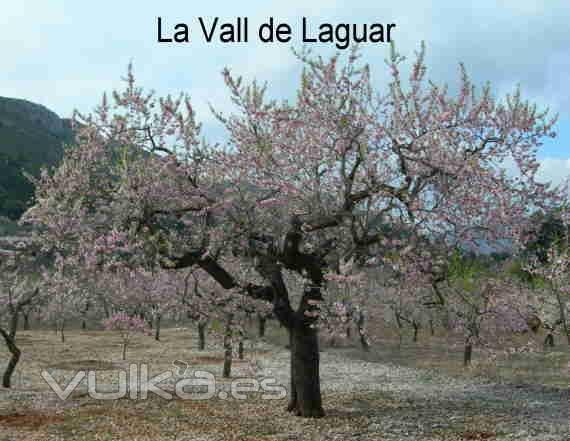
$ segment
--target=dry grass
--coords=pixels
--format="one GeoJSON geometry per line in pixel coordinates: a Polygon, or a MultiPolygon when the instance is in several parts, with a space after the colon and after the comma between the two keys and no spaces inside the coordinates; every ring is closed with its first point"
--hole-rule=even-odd
{"type": "MultiPolygon", "coordinates": [[[[516,347],[520,347],[532,340],[538,351],[507,354],[504,346],[497,345],[489,351],[481,348],[474,348],[472,367],[463,368],[463,349],[461,341],[440,331],[432,337],[426,329],[420,333],[418,341],[413,343],[411,330],[404,333],[401,337],[392,329],[377,325],[370,328],[372,349],[369,353],[361,351],[357,339],[343,340],[337,339],[333,349],[326,337],[321,337],[321,350],[326,351],[339,351],[352,358],[373,362],[388,363],[412,368],[429,370],[460,378],[471,378],[502,383],[529,384],[537,384],[555,387],[570,388],[570,347],[562,337],[558,338],[555,348],[543,349],[542,345],[545,335],[542,331],[510,337],[510,342],[516,347]],[[491,353],[499,354],[495,359],[491,353]]],[[[273,327],[268,334],[269,341],[277,345],[286,345],[288,338],[283,328],[273,327]]]]}
{"type": "Polygon", "coordinates": [[[387,362],[413,368],[434,370],[444,374],[462,378],[476,378],[500,383],[533,384],[566,388],[570,388],[570,347],[561,339],[555,348],[543,350],[541,345],[544,338],[543,333],[522,335],[515,338],[514,344],[520,346],[532,340],[539,349],[535,352],[526,352],[509,354],[504,351],[505,347],[497,346],[493,347],[491,352],[481,348],[474,348],[472,367],[463,368],[463,349],[461,343],[445,335],[430,336],[425,333],[421,335],[418,342],[412,342],[411,335],[405,335],[401,343],[397,336],[384,332],[382,337],[374,338],[373,350],[368,354],[352,350],[351,355],[370,361],[387,362]],[[493,353],[498,354],[494,359],[493,353]]]}
{"type": "MultiPolygon", "coordinates": [[[[247,400],[215,399],[204,401],[166,400],[150,394],[147,400],[96,401],[80,390],[62,403],[48,388],[39,373],[46,368],[59,380],[69,381],[77,369],[95,369],[98,381],[114,385],[119,369],[125,369],[128,363],[148,363],[150,376],[173,368],[173,362],[181,360],[198,369],[211,371],[221,383],[223,352],[222,343],[210,335],[207,351],[198,351],[196,335],[190,330],[164,329],[160,343],[149,337],[135,337],[128,350],[126,363],[121,360],[121,341],[118,336],[102,331],[70,331],[64,344],[53,332],[29,331],[18,334],[18,343],[23,351],[22,360],[15,375],[13,392],[0,389],[0,441],[69,440],[77,441],[116,440],[193,440],[376,440],[382,439],[469,440],[500,439],[506,432],[515,433],[512,418],[503,410],[478,402],[453,401],[447,398],[417,398],[409,394],[379,390],[351,392],[324,390],[327,419],[307,420],[293,417],[284,410],[285,400],[269,402],[256,393],[250,393],[247,400]]],[[[417,345],[406,341],[400,346],[397,338],[385,334],[383,339],[376,339],[373,351],[365,354],[349,345],[336,349],[324,348],[323,369],[327,369],[335,362],[344,363],[339,357],[349,356],[348,360],[362,359],[438,371],[460,377],[486,374],[480,367],[465,371],[461,368],[461,349],[450,349],[443,337],[423,339],[417,345]]],[[[568,350],[543,354],[514,356],[500,362],[495,368],[495,375],[554,384],[568,379],[553,366],[561,366],[570,359],[568,350]]],[[[248,375],[249,362],[266,361],[274,367],[279,359],[281,371],[287,373],[284,330],[271,325],[268,339],[278,346],[262,343],[246,346],[246,361],[234,364],[232,375],[236,378],[248,375]]],[[[362,372],[368,364],[349,364],[348,368],[362,372]]],[[[0,350],[0,360],[4,360],[7,354],[3,346],[0,350]]],[[[328,372],[325,376],[332,381],[335,377],[328,372]]]]}
{"type": "MultiPolygon", "coordinates": [[[[244,418],[251,420],[249,427],[261,427],[266,416],[259,412],[260,407],[272,408],[253,395],[246,403],[232,401],[229,405],[223,400],[211,400],[207,402],[187,401],[169,401],[150,395],[150,399],[138,402],[125,399],[109,402],[91,400],[83,390],[76,390],[67,401],[62,402],[50,390],[39,374],[45,369],[62,384],[66,384],[78,370],[95,370],[98,382],[112,386],[118,377],[119,370],[126,370],[129,363],[146,363],[149,367],[149,377],[168,370],[175,372],[174,361],[183,361],[191,367],[212,372],[221,383],[223,352],[220,341],[211,336],[208,350],[197,351],[197,340],[192,332],[165,329],[159,343],[150,337],[140,336],[134,338],[128,348],[126,361],[121,360],[121,340],[116,334],[103,331],[69,331],[64,344],[53,332],[39,331],[19,332],[17,342],[22,351],[22,358],[14,375],[12,391],[0,389],[0,429],[0,441],[6,432],[11,435],[9,439],[68,439],[72,440],[139,439],[180,439],[183,434],[203,432],[220,435],[219,439],[255,439],[222,435],[234,433],[244,418]]],[[[246,345],[246,359],[234,360],[232,372],[234,378],[248,376],[250,363],[271,353],[267,347],[246,345]]],[[[0,360],[6,359],[9,353],[1,346],[0,360]]],[[[273,407],[282,411],[284,403],[273,407]]]]}

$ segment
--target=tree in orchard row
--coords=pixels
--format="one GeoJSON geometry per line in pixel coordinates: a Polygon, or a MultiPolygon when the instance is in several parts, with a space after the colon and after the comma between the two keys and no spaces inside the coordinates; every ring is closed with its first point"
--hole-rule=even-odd
{"type": "MultiPolygon", "coordinates": [[[[410,327],[413,331],[413,342],[417,342],[420,328],[429,323],[433,333],[433,316],[432,309],[437,309],[441,314],[441,308],[446,301],[443,297],[434,299],[433,285],[442,281],[442,272],[441,265],[434,265],[435,256],[441,258],[441,253],[437,253],[434,246],[431,250],[425,249],[416,249],[408,246],[395,253],[388,253],[382,258],[384,274],[381,281],[382,293],[382,302],[386,322],[396,325],[400,343],[402,343],[403,331],[406,326],[410,327]],[[434,276],[438,277],[437,282],[434,276]]],[[[395,239],[391,241],[395,245],[400,245],[400,239],[395,239]]],[[[370,279],[380,282],[380,276],[370,279]]]]}
{"type": "Polygon", "coordinates": [[[369,282],[364,271],[357,267],[353,258],[346,262],[338,261],[335,270],[330,270],[325,274],[326,286],[326,300],[320,307],[319,328],[327,331],[329,335],[329,342],[332,347],[338,338],[343,339],[351,339],[351,329],[355,326],[362,349],[366,351],[370,350],[370,341],[366,327],[366,306],[369,299],[370,291],[367,286],[369,282]]]}
{"type": "Polygon", "coordinates": [[[448,300],[446,306],[451,322],[452,331],[461,337],[464,343],[463,363],[466,367],[471,365],[474,346],[478,346],[496,353],[499,347],[508,347],[514,350],[511,337],[517,333],[527,332],[529,328],[527,320],[532,311],[533,295],[529,292],[524,293],[518,290],[513,280],[498,267],[487,269],[475,262],[456,257],[451,264],[449,283],[446,289],[446,296],[448,300]]]}
{"type": "Polygon", "coordinates": [[[185,317],[191,319],[197,324],[198,338],[198,350],[204,350],[206,345],[206,331],[215,305],[213,301],[216,293],[215,290],[210,290],[208,285],[212,284],[212,280],[206,273],[195,268],[191,268],[184,277],[183,285],[179,287],[176,292],[182,310],[185,317]]]}
{"type": "Polygon", "coordinates": [[[88,285],[84,284],[85,280],[81,278],[81,273],[77,270],[77,266],[73,265],[73,261],[67,260],[61,256],[56,256],[53,260],[53,264],[42,272],[41,286],[45,293],[45,304],[41,311],[42,318],[53,322],[55,326],[56,336],[59,332],[61,342],[65,343],[65,328],[68,323],[74,319],[83,318],[85,304],[89,297],[88,285]]]}
{"type": "Polygon", "coordinates": [[[8,256],[4,256],[0,262],[0,333],[10,354],[10,358],[3,374],[2,381],[2,386],[10,389],[12,376],[21,357],[21,350],[16,343],[16,336],[23,309],[29,306],[37,306],[42,302],[45,293],[41,288],[39,282],[41,278],[39,274],[40,270],[36,260],[25,251],[21,250],[8,256]]]}
{"type": "Polygon", "coordinates": [[[160,341],[161,322],[162,317],[174,312],[181,307],[177,295],[177,291],[182,280],[181,275],[171,271],[159,270],[151,271],[140,268],[118,268],[115,272],[115,277],[108,278],[108,289],[115,294],[110,297],[115,310],[126,314],[130,317],[137,316],[148,321],[148,327],[154,327],[154,339],[160,341]]]}
{"type": "Polygon", "coordinates": [[[105,96],[92,115],[78,116],[76,145],[67,149],[63,163],[51,173],[43,172],[36,184],[36,205],[26,213],[23,220],[42,225],[41,240],[56,249],[80,256],[87,263],[106,269],[120,260],[143,267],[180,269],[197,265],[227,291],[271,302],[275,316],[289,331],[291,346],[291,385],[289,409],[299,416],[318,417],[324,415],[320,390],[318,346],[315,311],[324,294],[326,270],[341,256],[343,260],[367,258],[384,236],[382,225],[404,225],[409,232],[408,246],[419,245],[418,237],[443,238],[447,233],[460,240],[517,236],[529,204],[545,204],[558,194],[536,181],[536,148],[544,137],[553,136],[554,119],[522,99],[519,90],[504,100],[493,98],[489,84],[477,92],[461,65],[458,93],[454,97],[446,87],[427,82],[423,46],[406,81],[400,71],[404,59],[393,48],[387,62],[391,77],[385,88],[374,89],[368,66],[361,63],[357,49],[349,51],[346,60],[336,56],[326,60],[305,52],[296,54],[305,67],[295,102],[268,101],[265,87],[255,82],[248,85],[225,69],[222,74],[236,109],[232,115],[215,114],[230,133],[227,146],[211,146],[199,140],[200,129],[188,96],[158,98],[138,87],[129,68],[125,90],[113,93],[111,101],[105,96]],[[296,272],[306,280],[298,306],[294,309],[282,271],[296,272]],[[226,264],[236,258],[258,274],[245,281],[226,264]],[[511,160],[520,174],[511,178],[501,165],[511,160]],[[106,246],[95,251],[93,243],[105,240],[106,246]],[[111,236],[118,231],[125,238],[120,243],[111,236]]]}
{"type": "MultiPolygon", "coordinates": [[[[250,297],[221,288],[219,284],[197,265],[190,270],[184,279],[183,289],[178,290],[180,303],[188,316],[198,323],[198,350],[205,350],[205,337],[206,327],[208,323],[222,324],[222,328],[217,330],[223,338],[224,358],[223,377],[230,377],[235,348],[240,359],[244,359],[244,342],[248,336],[247,321],[253,315],[268,316],[268,308],[265,302],[256,301],[250,297]],[[237,346],[233,343],[237,342],[237,346]]],[[[239,261],[235,259],[227,259],[227,267],[232,269],[235,274],[242,274],[243,269],[239,269],[239,261]]]]}
{"type": "Polygon", "coordinates": [[[409,249],[402,251],[397,257],[384,260],[391,261],[397,275],[395,286],[387,292],[386,300],[390,309],[394,312],[397,321],[410,323],[416,333],[419,325],[435,318],[433,314],[437,314],[450,332],[450,336],[459,336],[463,348],[463,358],[465,367],[471,365],[474,347],[479,347],[496,354],[501,346],[512,348],[517,345],[511,337],[516,333],[529,331],[528,319],[532,312],[537,297],[528,290],[521,290],[500,262],[492,262],[481,257],[471,256],[463,251],[451,248],[446,256],[432,248],[430,253],[425,250],[418,254],[409,249]],[[437,275],[446,282],[433,293],[433,275],[437,275]],[[425,258],[426,253],[430,255],[438,254],[440,259],[435,266],[425,258]]]}
{"type": "MultiPolygon", "coordinates": [[[[543,316],[543,323],[548,324],[551,331],[560,325],[569,345],[570,345],[570,324],[568,320],[568,301],[570,294],[570,239],[568,233],[570,226],[570,217],[567,210],[563,210],[557,217],[563,234],[557,238],[552,238],[545,249],[540,249],[537,255],[531,257],[523,267],[525,271],[535,278],[544,282],[543,296],[539,305],[539,316],[543,316]]],[[[554,343],[551,332],[544,344],[551,347],[554,343]]]]}
{"type": "Polygon", "coordinates": [[[115,331],[119,333],[121,340],[122,348],[121,357],[122,361],[126,360],[127,350],[129,344],[133,336],[134,335],[139,333],[147,335],[151,334],[150,329],[144,319],[138,316],[130,315],[124,312],[115,314],[109,318],[104,320],[103,324],[106,330],[115,331]]]}
{"type": "Polygon", "coordinates": [[[418,342],[420,328],[424,326],[427,321],[428,309],[424,304],[426,296],[425,292],[429,290],[429,286],[421,279],[413,279],[413,274],[407,273],[405,279],[396,279],[394,284],[385,288],[383,295],[383,303],[387,310],[386,317],[388,323],[395,324],[397,329],[400,343],[402,343],[403,331],[405,327],[411,328],[413,332],[413,342],[418,342]]]}

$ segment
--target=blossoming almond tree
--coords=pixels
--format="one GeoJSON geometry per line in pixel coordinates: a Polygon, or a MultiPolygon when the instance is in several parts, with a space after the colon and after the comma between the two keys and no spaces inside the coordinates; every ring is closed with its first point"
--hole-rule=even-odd
{"type": "Polygon", "coordinates": [[[52,173],[43,173],[36,184],[36,202],[23,219],[43,225],[43,244],[82,256],[85,264],[109,270],[121,265],[181,269],[197,265],[228,292],[269,301],[278,320],[289,330],[291,342],[291,388],[289,409],[299,416],[322,417],[315,304],[323,300],[324,276],[332,255],[361,260],[383,239],[382,224],[406,225],[412,247],[416,237],[459,238],[517,236],[528,203],[546,201],[557,195],[535,180],[537,167],[536,148],[544,137],[553,136],[554,119],[522,99],[519,91],[501,101],[492,96],[490,85],[478,92],[461,66],[458,95],[449,94],[448,88],[427,81],[423,49],[418,53],[407,83],[400,71],[404,59],[393,50],[387,64],[392,76],[385,89],[374,90],[368,66],[361,64],[357,50],[351,50],[345,63],[337,55],[327,61],[304,52],[297,55],[305,67],[295,103],[266,100],[266,87],[254,82],[248,86],[225,69],[224,78],[237,111],[229,116],[215,113],[229,132],[229,146],[216,148],[199,141],[199,128],[188,96],[158,98],[136,86],[130,68],[124,90],[105,98],[92,115],[79,117],[77,145],[68,149],[61,166],[52,173]],[[298,306],[294,309],[282,270],[296,272],[306,280],[298,306]],[[257,272],[256,278],[244,280],[226,264],[236,258],[257,272]],[[501,165],[511,160],[520,174],[511,178],[501,165]]]}
{"type": "MultiPolygon", "coordinates": [[[[490,348],[498,342],[505,341],[515,333],[527,332],[528,328],[527,318],[530,312],[528,299],[521,296],[519,291],[513,287],[511,281],[498,274],[493,275],[480,273],[462,274],[462,277],[455,277],[449,288],[448,301],[446,307],[450,313],[453,331],[461,336],[464,342],[464,366],[471,365],[474,346],[490,348]]],[[[504,343],[503,346],[513,346],[504,343]]]]}
{"type": "Polygon", "coordinates": [[[152,271],[142,268],[121,268],[114,271],[114,277],[110,278],[108,286],[114,293],[112,300],[115,310],[128,312],[132,316],[136,315],[148,321],[149,327],[154,327],[154,339],[160,341],[161,321],[162,317],[176,310],[181,307],[177,293],[181,280],[182,275],[175,272],[158,269],[152,271]]]}
{"type": "Polygon", "coordinates": [[[44,291],[45,300],[45,304],[41,311],[42,317],[53,322],[55,325],[56,334],[59,333],[61,342],[65,343],[65,326],[72,320],[82,317],[86,301],[89,295],[86,285],[82,284],[82,276],[84,276],[73,263],[74,259],[66,259],[61,256],[56,256],[51,266],[43,270],[41,276],[41,286],[44,291]]]}
{"type": "Polygon", "coordinates": [[[558,316],[555,320],[552,316],[546,319],[551,325],[560,324],[570,346],[570,325],[568,322],[568,299],[570,295],[569,273],[570,267],[570,240],[568,237],[568,229],[570,225],[570,220],[567,213],[562,213],[561,217],[566,233],[564,238],[552,242],[544,254],[544,259],[532,258],[524,267],[525,270],[534,276],[540,278],[546,282],[546,295],[541,306],[543,313],[549,311],[552,313],[551,303],[556,303],[558,316]]]}
{"type": "Polygon", "coordinates": [[[40,269],[36,266],[37,262],[24,252],[16,252],[0,261],[0,333],[11,355],[2,377],[2,387],[11,388],[11,379],[21,356],[21,351],[16,342],[16,335],[20,317],[24,308],[39,305],[44,295],[39,283],[39,275],[40,269]]]}

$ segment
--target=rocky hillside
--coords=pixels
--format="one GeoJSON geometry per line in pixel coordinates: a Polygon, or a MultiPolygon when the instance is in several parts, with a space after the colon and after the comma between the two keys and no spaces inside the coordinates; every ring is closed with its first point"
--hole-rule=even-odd
{"type": "Polygon", "coordinates": [[[44,166],[50,166],[56,164],[62,156],[63,144],[72,140],[69,120],[62,119],[56,114],[42,105],[19,99],[0,97],[0,215],[13,219],[17,219],[25,209],[33,195],[33,188],[21,172],[24,170],[35,175],[44,166]]]}

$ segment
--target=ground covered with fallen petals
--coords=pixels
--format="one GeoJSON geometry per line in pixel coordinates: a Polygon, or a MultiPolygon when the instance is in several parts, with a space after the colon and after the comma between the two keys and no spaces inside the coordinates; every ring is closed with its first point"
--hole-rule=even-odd
{"type": "MultiPolygon", "coordinates": [[[[216,391],[229,391],[229,381],[221,379],[221,348],[217,340],[210,341],[208,351],[198,351],[194,333],[189,329],[164,330],[161,343],[146,337],[137,338],[129,349],[127,362],[120,361],[120,340],[107,332],[72,332],[63,344],[51,333],[36,331],[21,333],[18,340],[23,352],[22,362],[15,376],[13,390],[0,389],[0,441],[17,440],[154,440],[252,440],[570,440],[570,388],[525,384],[500,384],[478,378],[463,378],[428,369],[409,368],[358,357],[353,349],[325,349],[321,355],[322,380],[326,417],[316,420],[293,417],[285,411],[286,399],[263,400],[261,393],[248,392],[245,401],[233,398],[202,400],[165,399],[150,394],[147,400],[122,399],[109,401],[96,400],[89,396],[84,383],[63,402],[50,390],[39,374],[43,369],[62,382],[70,381],[77,369],[93,369],[101,386],[115,391],[119,370],[126,369],[128,363],[148,363],[151,375],[177,369],[172,363],[179,359],[190,365],[185,372],[177,372],[164,385],[165,390],[173,390],[175,381],[197,370],[208,370],[217,378],[216,391]]],[[[284,347],[258,342],[246,346],[246,360],[234,364],[232,377],[274,378],[278,384],[288,385],[289,352],[284,347]]],[[[0,352],[0,368],[4,365],[7,355],[3,348],[0,352]]]]}

